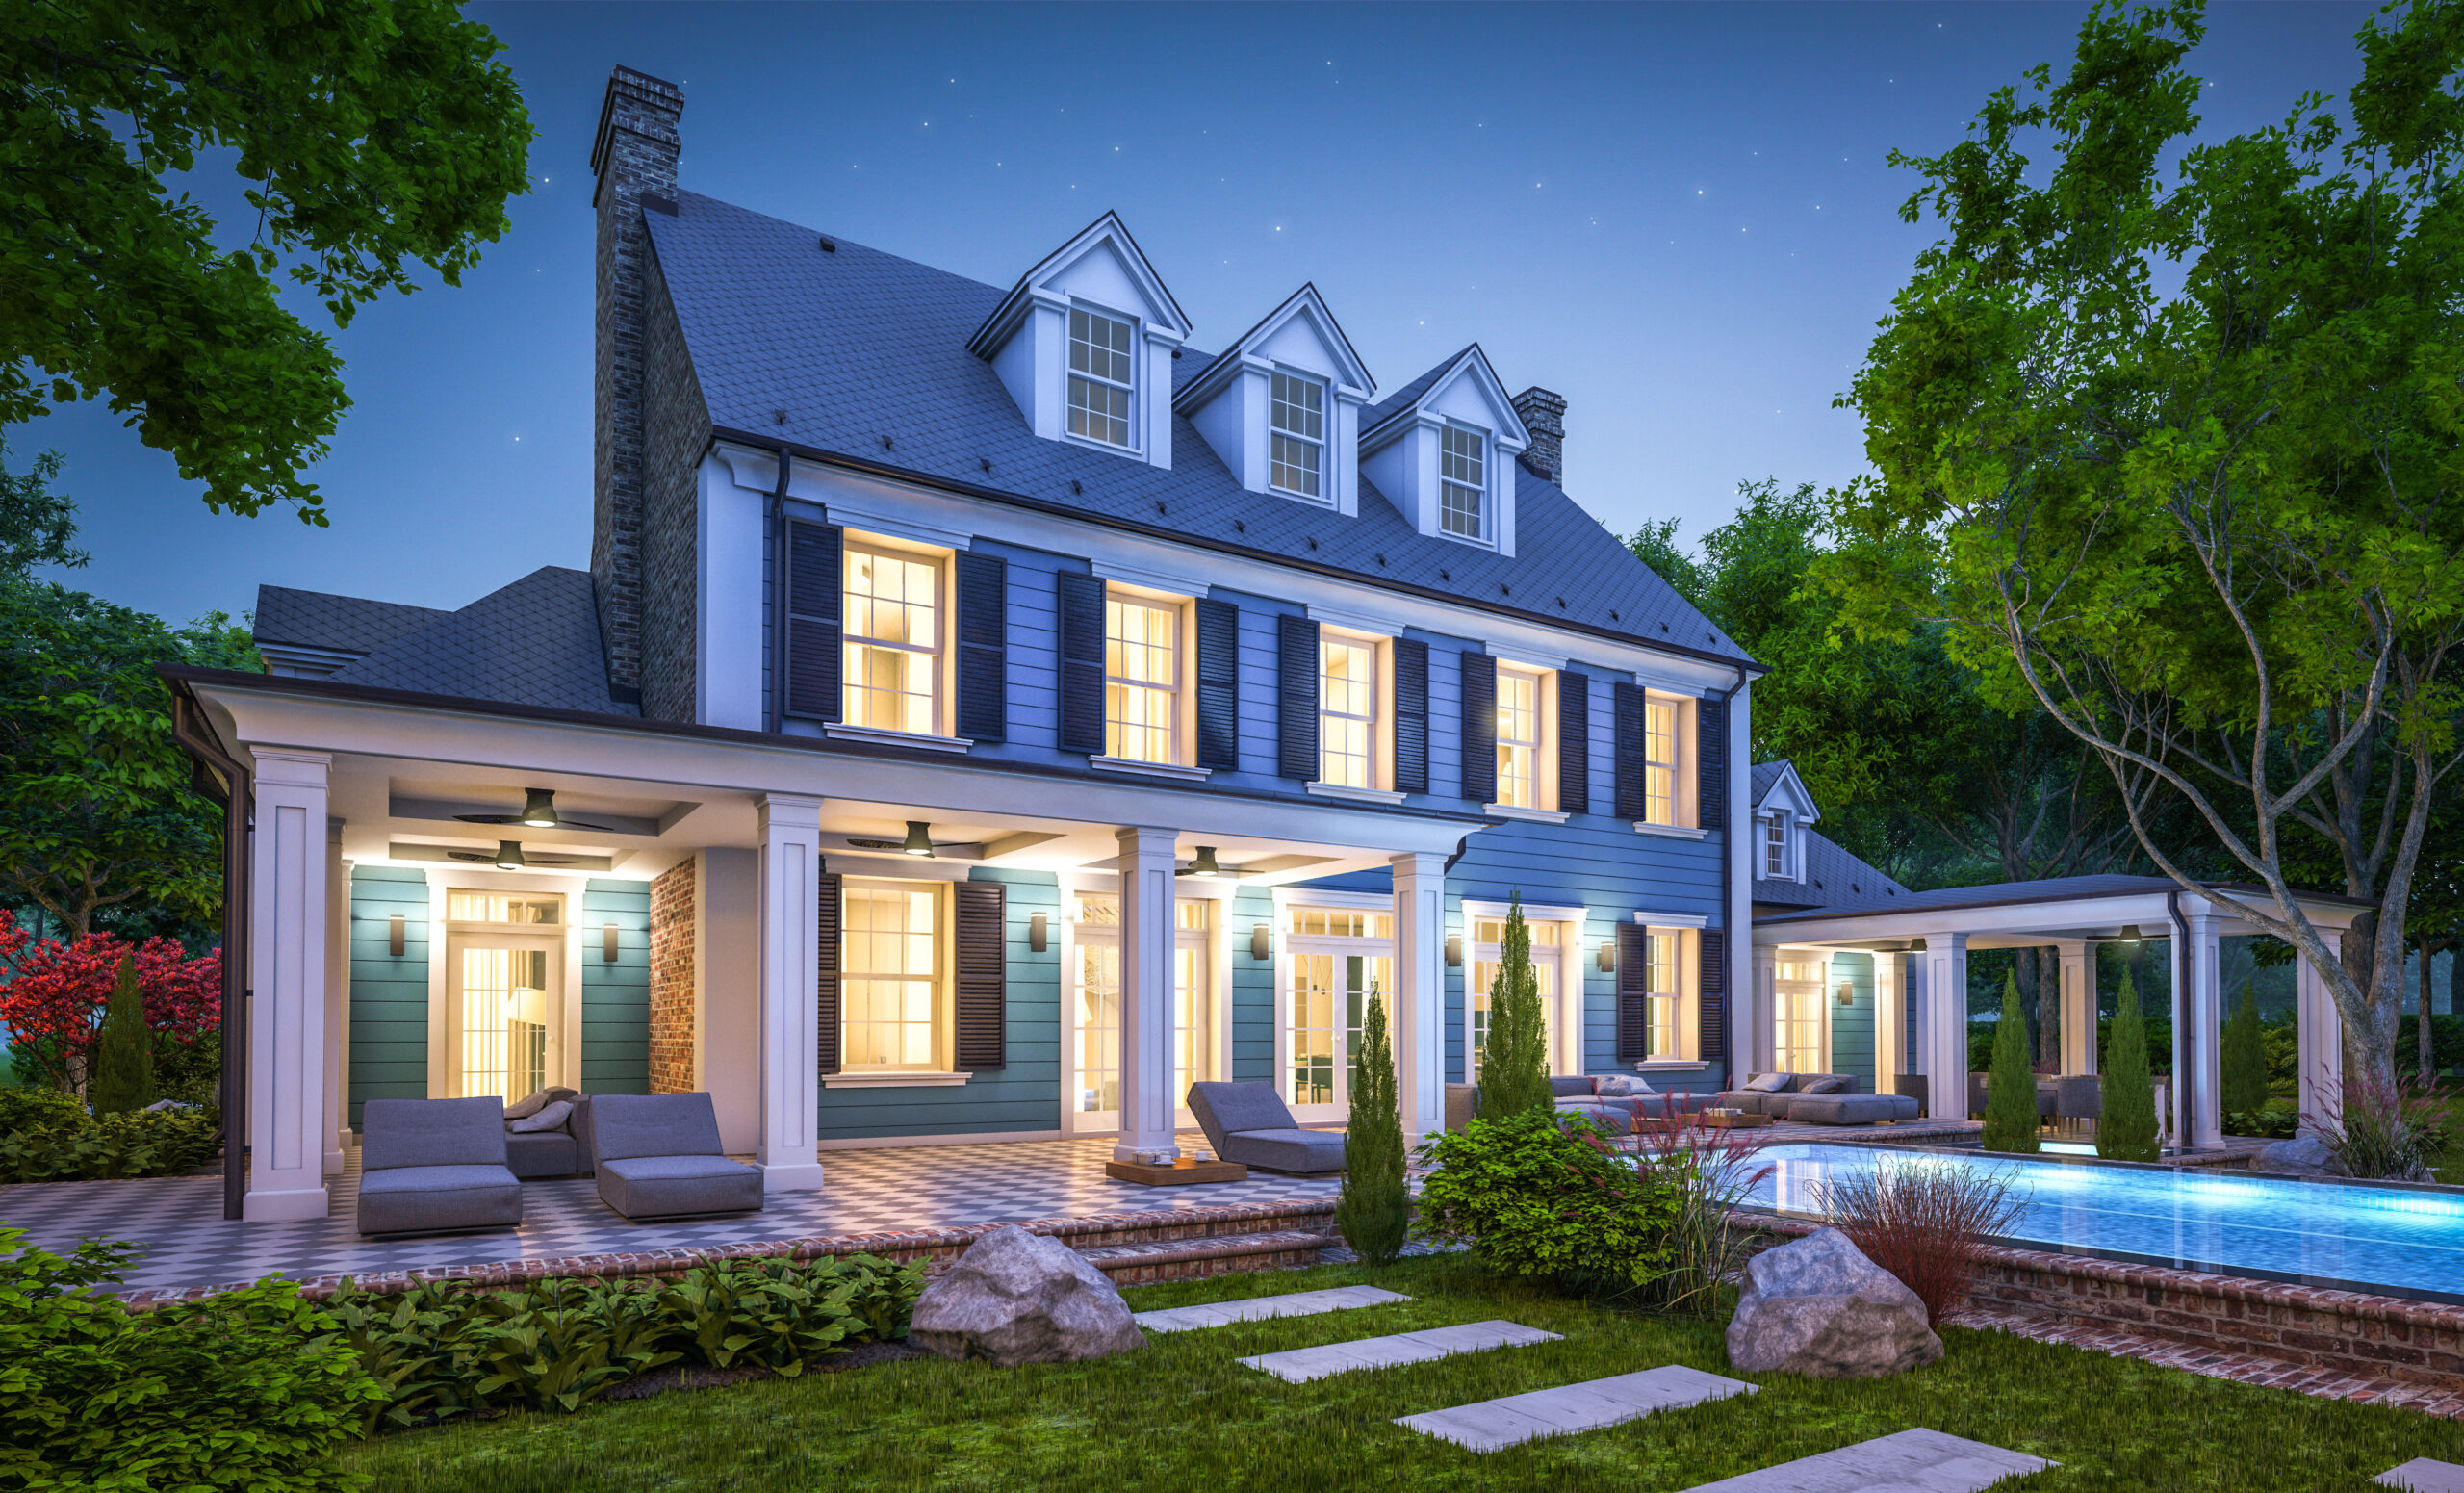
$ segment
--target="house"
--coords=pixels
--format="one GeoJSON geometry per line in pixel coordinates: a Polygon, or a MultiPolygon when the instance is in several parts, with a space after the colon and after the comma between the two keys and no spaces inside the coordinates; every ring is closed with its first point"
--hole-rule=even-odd
{"type": "Polygon", "coordinates": [[[678,88],[617,68],[593,147],[598,221],[595,517],[589,571],[546,567],[451,612],[267,587],[256,625],[270,675],[167,670],[200,752],[233,762],[251,794],[248,1218],[320,1217],[367,1098],[526,1093],[557,1081],[594,1092],[711,1092],[729,1148],[757,1157],[773,1191],[820,1187],[830,1148],[1103,1134],[1125,1152],[1171,1147],[1192,1079],[1268,1080],[1304,1120],[1342,1120],[1366,1002],[1390,1002],[1406,1130],[1441,1128],[1444,1086],[1476,1073],[1502,922],[1517,897],[1529,920],[1557,1072],[1645,1071],[1670,1086],[1716,1089],[1758,1024],[1735,980],[1760,888],[1746,751],[1753,663],[1563,490],[1565,400],[1540,387],[1514,394],[1476,343],[1388,389],[1308,284],[1227,337],[1205,336],[1117,217],[1101,217],[1003,285],[984,284],[683,189],[678,88]]]}

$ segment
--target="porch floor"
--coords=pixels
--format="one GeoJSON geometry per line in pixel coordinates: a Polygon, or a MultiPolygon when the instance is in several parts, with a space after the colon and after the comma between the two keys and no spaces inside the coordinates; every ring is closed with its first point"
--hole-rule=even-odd
{"type": "Polygon", "coordinates": [[[1243,1183],[1151,1188],[1106,1177],[1114,1141],[1098,1139],[824,1151],[825,1185],[820,1191],[773,1196],[759,1213],[707,1219],[633,1223],[600,1203],[592,1177],[536,1180],[524,1183],[525,1221],[519,1228],[368,1241],[355,1231],[359,1152],[350,1151],[345,1172],[329,1182],[330,1211],[323,1221],[249,1224],[221,1218],[221,1175],[0,1186],[0,1224],[25,1230],[31,1243],[64,1254],[90,1236],[128,1240],[144,1251],[124,1278],[128,1288],[219,1287],[278,1274],[295,1279],[868,1233],[1329,1198],[1340,1191],[1339,1177],[1308,1178],[1255,1171],[1243,1183]]]}

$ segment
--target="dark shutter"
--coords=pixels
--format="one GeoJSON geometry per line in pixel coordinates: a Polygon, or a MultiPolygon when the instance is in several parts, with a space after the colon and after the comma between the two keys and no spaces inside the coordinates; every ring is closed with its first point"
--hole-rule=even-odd
{"type": "Polygon", "coordinates": [[[1238,770],[1239,690],[1238,685],[1239,608],[1231,603],[1203,598],[1195,603],[1197,765],[1209,769],[1238,770]]]}
{"type": "Polygon", "coordinates": [[[1588,677],[1578,673],[1560,672],[1557,679],[1558,786],[1556,809],[1569,813],[1589,812],[1589,730],[1588,677]]]}
{"type": "Polygon", "coordinates": [[[1648,724],[1644,690],[1630,682],[1618,681],[1613,688],[1615,785],[1615,815],[1639,822],[1647,813],[1646,759],[1648,724]]]}
{"type": "Polygon", "coordinates": [[[1003,883],[970,881],[954,884],[956,948],[955,1065],[962,1071],[994,1070],[1006,1067],[1006,887],[1003,883]]]}
{"type": "Polygon", "coordinates": [[[1395,789],[1407,793],[1428,792],[1428,652],[1425,643],[1399,637],[1392,645],[1395,716],[1393,734],[1395,789]]]}
{"type": "Polygon", "coordinates": [[[998,556],[961,552],[956,558],[957,727],[959,735],[980,741],[1002,742],[1006,735],[1006,561],[998,556]]]}
{"type": "Polygon", "coordinates": [[[1496,660],[1486,654],[1467,652],[1461,655],[1462,740],[1461,745],[1462,794],[1466,799],[1486,805],[1496,795],[1496,660]]]}
{"type": "Polygon", "coordinates": [[[1319,704],[1320,656],[1320,627],[1307,617],[1286,614],[1278,617],[1278,644],[1279,775],[1310,782],[1321,776],[1319,704]]]}
{"type": "Polygon", "coordinates": [[[817,913],[817,1025],[816,1042],[819,1072],[826,1075],[839,1072],[842,1065],[841,965],[842,929],[842,876],[825,872],[818,877],[817,913]]]}
{"type": "Polygon", "coordinates": [[[1064,572],[1058,575],[1060,655],[1060,746],[1063,751],[1101,754],[1105,750],[1104,676],[1106,613],[1104,581],[1091,575],[1064,572]]]}
{"type": "Polygon", "coordinates": [[[838,527],[800,520],[787,521],[784,647],[783,659],[784,712],[788,715],[832,722],[842,718],[841,663],[842,535],[838,527]]]}
{"type": "Polygon", "coordinates": [[[1698,1009],[1699,1056],[1707,1061],[1727,1064],[1729,1053],[1727,1021],[1728,1004],[1726,986],[1728,935],[1725,929],[1705,929],[1699,935],[1698,1009]]]}
{"type": "Polygon", "coordinates": [[[1650,1057],[1650,981],[1651,965],[1648,928],[1629,921],[1616,926],[1616,1036],[1617,1057],[1620,1062],[1639,1061],[1650,1057]]]}
{"type": "Polygon", "coordinates": [[[1728,771],[1726,761],[1726,700],[1706,698],[1698,702],[1698,825],[1706,829],[1728,830],[1728,771]]]}

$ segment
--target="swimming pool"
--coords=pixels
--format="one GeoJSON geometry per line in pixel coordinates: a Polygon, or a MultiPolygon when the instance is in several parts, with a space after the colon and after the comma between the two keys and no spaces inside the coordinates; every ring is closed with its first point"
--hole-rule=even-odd
{"type": "Polygon", "coordinates": [[[1744,1201],[1749,1206],[1818,1218],[1815,1183],[1883,1166],[1965,1165],[2011,1180],[2013,1200],[2025,1200],[2011,1241],[2063,1251],[2444,1301],[2464,1302],[2464,1195],[2350,1184],[2334,1185],[2188,1170],[2151,1170],[1830,1144],[1766,1145],[1758,1155],[1772,1168],[1744,1201]]]}

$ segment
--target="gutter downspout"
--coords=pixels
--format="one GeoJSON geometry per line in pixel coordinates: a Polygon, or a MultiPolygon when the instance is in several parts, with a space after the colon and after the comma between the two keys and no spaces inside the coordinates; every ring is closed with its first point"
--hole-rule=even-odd
{"type": "Polygon", "coordinates": [[[786,446],[776,447],[778,470],[772,492],[767,496],[765,536],[771,551],[768,566],[770,588],[769,604],[763,608],[765,629],[764,649],[768,679],[765,692],[765,731],[775,734],[783,730],[784,682],[779,621],[785,604],[786,536],[784,532],[783,506],[789,481],[792,456],[786,446]]]}
{"type": "Polygon", "coordinates": [[[2187,925],[2179,910],[2177,889],[2167,891],[2167,912],[2172,931],[2171,950],[2169,959],[2172,1074],[2169,1084],[2169,1100],[2175,1152],[2184,1150],[2183,1047],[2189,965],[2189,941],[2187,925]]]}
{"type": "Polygon", "coordinates": [[[167,682],[173,700],[172,729],[175,741],[192,760],[194,790],[224,808],[220,1087],[223,1137],[224,1218],[233,1222],[244,1218],[249,1083],[248,1024],[251,998],[248,939],[252,911],[252,882],[248,851],[253,811],[250,773],[226,752],[190,691],[175,682],[167,682]]]}

